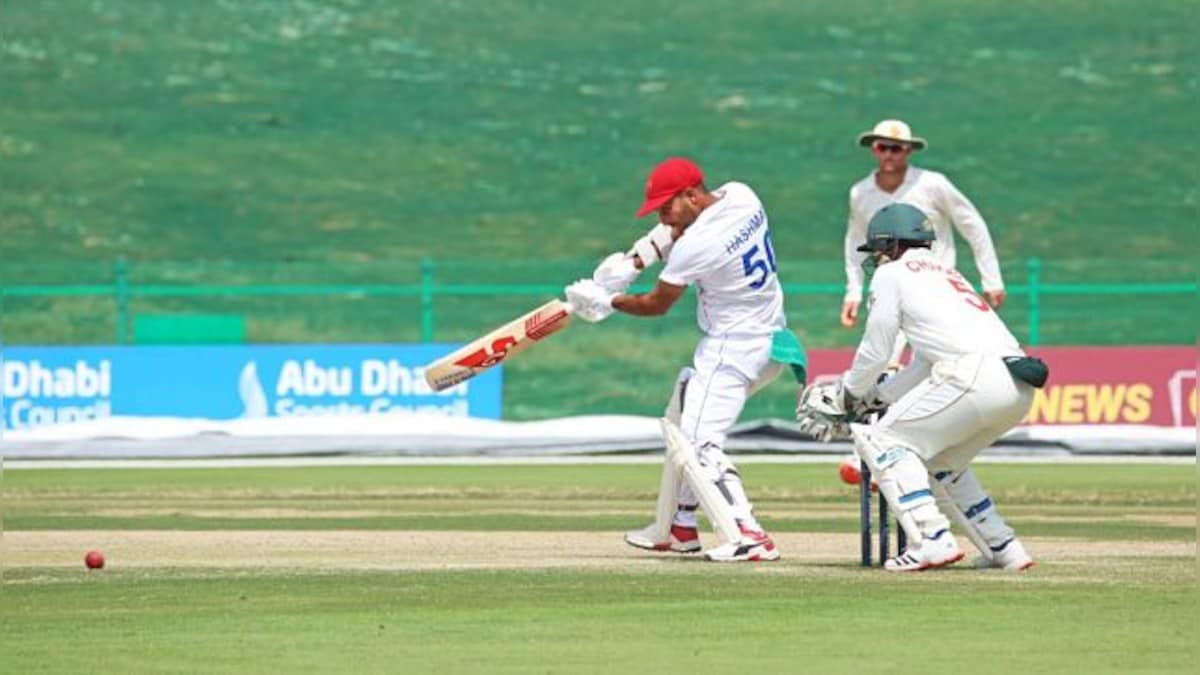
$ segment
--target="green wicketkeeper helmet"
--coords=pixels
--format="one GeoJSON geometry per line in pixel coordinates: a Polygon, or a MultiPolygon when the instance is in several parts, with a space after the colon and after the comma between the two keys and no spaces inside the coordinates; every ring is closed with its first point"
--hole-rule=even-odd
{"type": "Polygon", "coordinates": [[[880,251],[899,241],[912,242],[932,242],[935,238],[935,234],[924,212],[909,204],[897,202],[888,205],[877,211],[868,223],[866,242],[856,249],[861,252],[880,251]]]}

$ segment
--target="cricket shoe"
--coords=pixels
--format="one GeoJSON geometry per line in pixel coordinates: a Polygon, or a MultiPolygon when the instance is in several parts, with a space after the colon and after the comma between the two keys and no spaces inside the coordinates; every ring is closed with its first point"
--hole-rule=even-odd
{"type": "Polygon", "coordinates": [[[957,562],[965,557],[965,553],[958,546],[953,536],[948,529],[943,529],[932,537],[923,539],[919,547],[912,548],[900,554],[885,561],[884,570],[898,572],[912,572],[941,567],[957,562]]]}
{"type": "Polygon", "coordinates": [[[748,561],[752,562],[776,560],[780,558],[780,554],[772,539],[762,531],[756,531],[741,527],[742,538],[738,541],[720,545],[705,552],[705,556],[709,561],[720,562],[731,562],[748,561]]]}
{"type": "Polygon", "coordinates": [[[701,551],[701,547],[697,528],[673,524],[665,541],[659,540],[656,524],[652,524],[641,530],[627,532],[624,538],[625,542],[637,548],[656,551],[669,551],[679,553],[695,553],[701,551]]]}
{"type": "Polygon", "coordinates": [[[1034,566],[1035,562],[1026,551],[1019,539],[1013,538],[1003,544],[998,550],[994,550],[991,557],[980,556],[973,561],[973,567],[977,569],[1002,569],[1011,571],[1022,572],[1034,566]]]}

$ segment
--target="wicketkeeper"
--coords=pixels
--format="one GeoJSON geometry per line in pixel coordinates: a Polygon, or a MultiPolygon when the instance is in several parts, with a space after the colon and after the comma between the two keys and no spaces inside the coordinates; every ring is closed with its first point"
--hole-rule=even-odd
{"type": "Polygon", "coordinates": [[[687,159],[671,158],[658,165],[649,176],[638,218],[657,211],[660,222],[627,253],[612,253],[597,269],[592,277],[566,287],[566,296],[580,318],[597,322],[617,311],[644,316],[663,315],[691,285],[697,286],[697,321],[704,335],[695,349],[692,367],[681,370],[663,424],[667,453],[662,476],[655,523],[626,535],[626,543],[644,549],[692,554],[701,550],[696,521],[696,508],[702,505],[718,536],[719,544],[704,553],[712,561],[774,561],[781,554],[755,517],[737,468],[723,450],[726,434],[740,414],[748,397],[780,374],[783,363],[791,363],[802,385],[806,361],[800,344],[787,328],[766,212],[755,192],[745,184],[730,181],[709,192],[700,168],[687,159]],[[660,261],[666,263],[653,290],[644,294],[624,293],[642,269],[660,261]]]}
{"type": "Polygon", "coordinates": [[[950,530],[945,511],[954,516],[983,555],[981,564],[1022,571],[1034,563],[968,465],[974,457],[1024,418],[1049,373],[1043,361],[1027,356],[998,316],[955,268],[938,260],[928,248],[936,235],[924,211],[905,203],[894,203],[879,210],[869,221],[865,241],[857,248],[868,255],[864,264],[872,269],[865,332],[850,368],[837,382],[811,386],[804,391],[796,414],[802,428],[824,440],[848,436],[878,482],[880,491],[908,536],[909,550],[884,562],[886,570],[913,571],[948,565],[964,556],[950,530]],[[893,376],[880,380],[888,365],[896,339],[902,333],[914,351],[911,363],[893,376]],[[857,422],[886,409],[877,422],[867,424],[857,422]]]}

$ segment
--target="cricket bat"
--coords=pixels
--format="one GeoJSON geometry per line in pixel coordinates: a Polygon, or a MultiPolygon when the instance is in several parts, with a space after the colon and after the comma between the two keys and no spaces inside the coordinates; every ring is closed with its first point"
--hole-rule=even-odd
{"type": "Polygon", "coordinates": [[[427,365],[424,374],[426,381],[434,391],[441,391],[460,383],[502,362],[509,357],[569,325],[573,306],[561,300],[554,299],[491,332],[476,339],[458,350],[427,365]]]}

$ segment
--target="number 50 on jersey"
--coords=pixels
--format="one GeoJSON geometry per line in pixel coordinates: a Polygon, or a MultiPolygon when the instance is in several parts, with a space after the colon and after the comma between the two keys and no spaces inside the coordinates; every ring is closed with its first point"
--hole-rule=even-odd
{"type": "Polygon", "coordinates": [[[568,303],[555,299],[476,339],[458,350],[427,365],[424,374],[426,381],[433,390],[440,391],[460,383],[500,363],[509,357],[569,325],[572,308],[568,303]]]}

